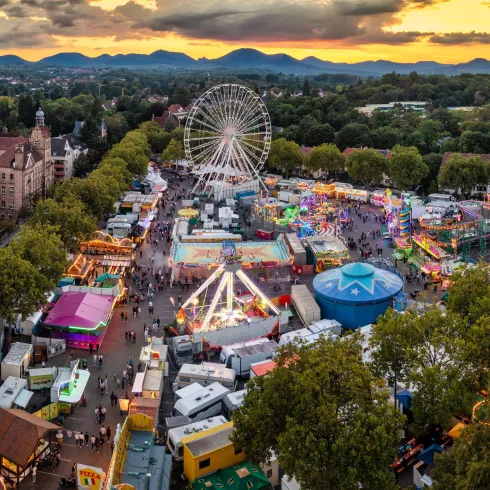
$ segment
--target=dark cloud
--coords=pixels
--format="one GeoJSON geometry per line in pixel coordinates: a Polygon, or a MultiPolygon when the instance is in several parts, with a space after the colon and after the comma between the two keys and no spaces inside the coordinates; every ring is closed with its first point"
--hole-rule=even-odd
{"type": "Polygon", "coordinates": [[[490,44],[490,33],[484,32],[477,32],[473,31],[468,33],[456,32],[452,33],[438,34],[434,35],[429,38],[429,42],[436,44],[449,45],[481,44],[490,44]]]}
{"type": "Polygon", "coordinates": [[[373,0],[351,1],[337,0],[335,3],[340,14],[346,16],[369,16],[390,13],[396,13],[402,10],[405,4],[403,0],[373,0]]]}
{"type": "Polygon", "coordinates": [[[30,14],[29,10],[25,8],[20,5],[16,4],[17,5],[10,5],[5,8],[4,9],[5,14],[6,13],[9,18],[26,18],[30,16],[30,14]]]}

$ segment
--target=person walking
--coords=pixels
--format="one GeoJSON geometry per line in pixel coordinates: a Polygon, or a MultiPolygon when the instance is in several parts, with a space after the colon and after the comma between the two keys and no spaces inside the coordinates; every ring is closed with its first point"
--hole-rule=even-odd
{"type": "Polygon", "coordinates": [[[88,446],[89,442],[89,434],[87,430],[84,435],[85,442],[85,446],[88,446]]]}
{"type": "Polygon", "coordinates": [[[90,355],[94,354],[93,353],[93,344],[91,343],[89,343],[89,347],[90,355]]]}
{"type": "Polygon", "coordinates": [[[36,482],[37,472],[37,466],[38,465],[34,464],[31,471],[32,475],[32,480],[34,484],[36,482]]]}
{"type": "Polygon", "coordinates": [[[106,430],[104,426],[104,424],[102,424],[99,431],[100,435],[100,442],[103,443],[106,434],[106,430]]]}
{"type": "Polygon", "coordinates": [[[74,434],[75,440],[75,446],[78,447],[79,443],[79,432],[76,430],[74,434]]]}
{"type": "Polygon", "coordinates": [[[136,342],[136,333],[134,330],[132,334],[133,344],[137,343],[136,342]]]}
{"type": "Polygon", "coordinates": [[[102,422],[104,422],[105,421],[107,409],[104,407],[102,407],[101,410],[102,418],[102,422]]]}
{"type": "Polygon", "coordinates": [[[96,453],[99,453],[100,441],[98,437],[96,437],[95,440],[95,445],[96,453]]]}
{"type": "Polygon", "coordinates": [[[111,443],[111,454],[113,454],[114,449],[115,445],[113,440],[111,443]]]}
{"type": "Polygon", "coordinates": [[[96,438],[94,434],[93,433],[90,439],[91,443],[91,448],[93,452],[95,448],[96,438]]]}
{"type": "Polygon", "coordinates": [[[96,367],[97,365],[97,356],[95,353],[93,356],[93,360],[92,367],[96,367]]]}
{"type": "Polygon", "coordinates": [[[111,436],[111,429],[109,425],[106,430],[107,440],[109,443],[111,436]]]}
{"type": "Polygon", "coordinates": [[[97,406],[96,405],[95,411],[96,423],[99,423],[100,417],[99,407],[97,406]]]}

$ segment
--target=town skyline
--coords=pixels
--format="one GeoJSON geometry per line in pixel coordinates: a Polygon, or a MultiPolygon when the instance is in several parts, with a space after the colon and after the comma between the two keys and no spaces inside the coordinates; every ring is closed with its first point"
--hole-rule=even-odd
{"type": "Polygon", "coordinates": [[[253,48],[268,54],[285,53],[299,59],[312,56],[328,61],[353,63],[362,61],[383,59],[397,62],[436,61],[442,63],[462,63],[478,57],[487,58],[490,35],[487,31],[490,3],[483,0],[366,0],[362,1],[340,0],[310,0],[306,3],[295,0],[274,0],[243,2],[232,0],[199,2],[184,0],[172,5],[162,0],[1,0],[0,5],[0,54],[15,54],[29,61],[35,61],[61,52],[78,52],[91,57],[107,54],[148,54],[160,49],[184,53],[195,59],[202,57],[217,58],[239,48],[253,48]]]}

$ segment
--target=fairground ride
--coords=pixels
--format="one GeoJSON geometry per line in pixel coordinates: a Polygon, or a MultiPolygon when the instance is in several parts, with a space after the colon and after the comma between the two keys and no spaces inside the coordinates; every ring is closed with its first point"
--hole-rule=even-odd
{"type": "Polygon", "coordinates": [[[207,195],[213,194],[216,200],[220,200],[224,195],[224,189],[235,186],[243,186],[256,181],[258,187],[266,188],[259,175],[268,155],[271,141],[271,125],[269,115],[265,105],[257,94],[246,87],[234,84],[223,84],[214,87],[203,94],[193,106],[187,118],[184,136],[186,158],[193,167],[195,175],[200,176],[192,192],[207,195]]]}
{"type": "MultiPolygon", "coordinates": [[[[420,240],[425,240],[426,243],[431,243],[454,256],[461,254],[461,258],[466,262],[475,262],[480,259],[486,260],[487,256],[487,243],[490,238],[490,232],[489,228],[490,218],[490,202],[485,202],[468,200],[457,203],[458,213],[456,217],[450,218],[436,218],[420,220],[421,231],[420,234],[420,240]]],[[[413,234],[414,241],[417,243],[417,235],[413,234]]]]}
{"type": "Polygon", "coordinates": [[[213,273],[181,307],[176,316],[177,324],[185,327],[186,333],[193,336],[194,344],[201,343],[203,351],[220,350],[221,346],[250,339],[279,333],[279,318],[280,312],[278,308],[243,271],[238,256],[229,256],[224,258],[223,262],[213,273]],[[215,281],[219,281],[217,289],[209,303],[208,298],[209,288],[215,281]],[[240,283],[247,289],[243,290],[236,285],[240,283]]]}

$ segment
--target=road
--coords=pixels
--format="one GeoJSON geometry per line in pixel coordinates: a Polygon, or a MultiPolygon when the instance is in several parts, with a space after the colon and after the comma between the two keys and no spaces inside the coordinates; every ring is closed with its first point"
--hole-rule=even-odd
{"type": "MultiPolygon", "coordinates": [[[[79,358],[87,360],[91,376],[86,392],[89,406],[78,408],[72,417],[65,417],[65,429],[72,431],[79,430],[97,435],[101,426],[95,422],[95,407],[101,402],[107,409],[106,422],[105,427],[110,426],[114,435],[117,424],[122,423],[124,419],[117,406],[111,407],[109,395],[101,396],[97,386],[97,377],[108,375],[108,391],[121,396],[131,388],[118,389],[113,378],[114,370],[120,378],[127,361],[131,355],[137,362],[144,339],[143,330],[144,324],[151,325],[152,318],[145,303],[142,308],[142,318],[132,318],[131,306],[118,308],[115,312],[100,350],[104,357],[104,365],[102,369],[92,368],[92,361],[88,352],[71,349],[64,355],[51,359],[47,365],[68,366],[71,360],[79,358]],[[125,342],[124,331],[129,329],[136,331],[136,344],[125,342]],[[123,324],[120,317],[120,311],[127,311],[129,316],[128,322],[123,324]]],[[[73,437],[68,438],[65,431],[65,441],[61,451],[62,459],[59,468],[54,472],[47,470],[38,471],[36,484],[29,475],[22,484],[22,488],[41,488],[47,490],[57,489],[61,476],[69,477],[72,465],[77,462],[107,469],[111,455],[110,445],[105,443],[99,454],[90,450],[90,445],[76,448],[73,437]]],[[[184,300],[196,289],[191,286],[191,292],[183,292],[178,288],[169,289],[156,293],[154,302],[155,316],[159,317],[163,326],[173,320],[174,310],[170,298],[177,300],[177,295],[181,294],[184,300]]],[[[161,239],[156,249],[146,244],[142,247],[143,255],[141,260],[138,253],[137,261],[139,265],[150,264],[150,254],[155,253],[153,267],[158,269],[166,265],[169,253],[169,244],[161,239]]],[[[159,421],[163,423],[164,416],[170,414],[173,407],[173,396],[168,387],[177,371],[172,368],[170,378],[166,385],[167,389],[162,402],[159,421]]],[[[379,225],[372,220],[365,223],[354,216],[356,230],[345,234],[357,239],[361,233],[373,230],[379,225]]],[[[392,250],[386,248],[386,241],[381,238],[374,241],[383,249],[383,255],[391,258],[392,250]]],[[[267,282],[261,287],[268,296],[278,295],[272,291],[272,283],[267,282]]],[[[301,276],[301,282],[312,289],[313,276],[301,276]]],[[[284,284],[284,293],[290,293],[290,282],[284,284]]],[[[180,184],[180,188],[189,189],[189,184],[185,182],[180,184]]],[[[404,264],[399,264],[402,273],[406,273],[404,264]]],[[[357,252],[354,252],[353,260],[357,260],[357,252]]],[[[373,208],[374,212],[381,214],[379,209],[373,208]]],[[[215,291],[212,286],[210,292],[215,291]]],[[[164,172],[163,177],[168,177],[164,172]]]]}

